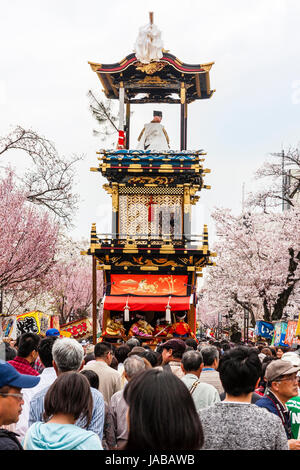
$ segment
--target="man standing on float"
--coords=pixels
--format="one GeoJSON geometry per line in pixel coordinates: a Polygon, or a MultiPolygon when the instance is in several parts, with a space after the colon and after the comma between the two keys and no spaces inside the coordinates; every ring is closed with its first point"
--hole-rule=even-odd
{"type": "Polygon", "coordinates": [[[165,128],[161,125],[162,115],[162,111],[153,111],[153,120],[149,123],[145,125],[138,138],[138,149],[143,150],[154,150],[165,151],[169,149],[169,138],[165,128]]]}

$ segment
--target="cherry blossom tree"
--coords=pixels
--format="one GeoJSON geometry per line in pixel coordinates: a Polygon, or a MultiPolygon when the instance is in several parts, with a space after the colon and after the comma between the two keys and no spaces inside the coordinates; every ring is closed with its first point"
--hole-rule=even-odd
{"type": "Polygon", "coordinates": [[[45,208],[59,221],[67,226],[71,223],[72,215],[78,204],[78,195],[75,194],[74,189],[75,172],[74,167],[82,157],[73,155],[71,159],[67,159],[59,155],[53,143],[49,140],[30,129],[25,129],[20,126],[16,126],[9,134],[0,138],[0,157],[3,160],[13,152],[21,152],[30,158],[30,168],[21,175],[19,177],[28,201],[45,208]]]}
{"type": "MultiPolygon", "coordinates": [[[[78,258],[75,253],[74,259],[62,260],[58,261],[48,275],[47,282],[47,289],[51,299],[50,303],[53,313],[60,315],[60,323],[64,324],[80,318],[90,316],[91,312],[92,298],[92,269],[91,260],[84,257],[78,258]]],[[[102,273],[97,275],[97,300],[99,301],[103,295],[103,280],[102,273]]]]}
{"type": "Polygon", "coordinates": [[[253,192],[249,193],[246,203],[250,208],[260,208],[266,213],[277,208],[285,208],[294,207],[299,203],[300,183],[300,149],[291,147],[278,153],[271,153],[269,157],[255,173],[254,176],[257,182],[262,181],[262,187],[253,192]]]}
{"type": "Polygon", "coordinates": [[[218,324],[218,309],[211,308],[211,305],[207,303],[204,299],[208,299],[205,292],[206,288],[203,288],[201,292],[201,297],[198,301],[196,309],[197,311],[197,319],[199,319],[200,325],[201,327],[205,329],[210,328],[216,328],[218,324]]]}
{"type": "Polygon", "coordinates": [[[288,304],[292,304],[299,294],[300,266],[300,211],[296,208],[282,213],[262,214],[255,214],[251,213],[235,216],[227,209],[216,209],[212,216],[216,224],[217,241],[213,251],[217,251],[216,266],[211,269],[206,279],[203,291],[203,302],[207,303],[212,311],[216,309],[225,315],[231,312],[233,318],[238,316],[241,322],[244,310],[249,312],[251,323],[253,327],[256,319],[263,319],[267,321],[273,321],[280,320],[288,304]]]}
{"type": "Polygon", "coordinates": [[[36,279],[32,281],[28,281],[19,285],[13,285],[12,287],[6,288],[3,292],[3,297],[2,310],[5,315],[17,315],[26,311],[38,310],[46,313],[49,309],[49,298],[43,287],[43,278],[40,279],[36,279]]]}
{"type": "Polygon", "coordinates": [[[58,233],[58,226],[51,219],[48,213],[39,209],[28,202],[27,195],[24,191],[17,188],[15,181],[15,177],[12,171],[8,171],[6,175],[0,179],[0,289],[26,288],[26,284],[36,281],[40,282],[54,264],[54,260],[58,233]]]}

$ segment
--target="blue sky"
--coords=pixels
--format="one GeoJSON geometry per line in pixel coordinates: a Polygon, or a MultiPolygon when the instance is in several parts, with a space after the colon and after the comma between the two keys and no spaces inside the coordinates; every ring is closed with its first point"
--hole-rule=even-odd
{"type": "MultiPolygon", "coordinates": [[[[165,48],[186,63],[216,62],[211,70],[211,87],[217,90],[211,99],[192,103],[189,108],[188,147],[192,149],[203,148],[207,153],[205,166],[212,170],[205,180],[213,188],[201,194],[200,203],[194,208],[193,231],[200,233],[205,222],[213,234],[213,227],[210,214],[215,206],[232,208],[235,213],[241,210],[243,183],[246,193],[254,188],[253,173],[271,153],[299,143],[300,85],[300,35],[299,30],[300,2],[296,0],[226,0],[213,0],[209,2],[200,0],[129,1],[75,0],[11,0],[2,2],[0,20],[1,61],[0,88],[0,134],[5,135],[15,124],[34,129],[55,143],[59,152],[66,155],[83,154],[85,158],[78,168],[78,188],[81,198],[80,210],[74,217],[75,228],[70,234],[77,238],[89,238],[91,224],[96,221],[98,231],[110,231],[110,198],[101,187],[105,181],[100,175],[90,172],[89,167],[98,165],[96,152],[103,145],[91,134],[95,124],[89,112],[86,93],[90,89],[101,96],[101,84],[87,62],[111,63],[119,61],[132,52],[139,27],[147,23],[149,10],[154,12],[154,22],[161,31],[165,48]]],[[[163,105],[164,124],[170,136],[173,150],[179,148],[179,109],[173,105],[163,105]]],[[[138,106],[133,107],[131,136],[133,148],[143,124],[151,119],[154,105],[138,106]]],[[[27,163],[20,155],[11,155],[0,163],[10,162],[20,168],[27,163]]]]}

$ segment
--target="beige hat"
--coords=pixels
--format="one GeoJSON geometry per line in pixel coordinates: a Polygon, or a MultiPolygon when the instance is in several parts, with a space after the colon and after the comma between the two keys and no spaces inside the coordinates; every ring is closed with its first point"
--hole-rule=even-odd
{"type": "Polygon", "coordinates": [[[300,370],[300,366],[295,367],[291,362],[286,360],[279,359],[271,362],[269,364],[266,368],[265,375],[267,382],[271,382],[274,381],[280,377],[284,375],[288,375],[299,371],[300,370]]]}
{"type": "Polygon", "coordinates": [[[136,346],[129,352],[128,356],[137,355],[143,354],[146,351],[145,348],[144,348],[140,346],[136,346]]]}

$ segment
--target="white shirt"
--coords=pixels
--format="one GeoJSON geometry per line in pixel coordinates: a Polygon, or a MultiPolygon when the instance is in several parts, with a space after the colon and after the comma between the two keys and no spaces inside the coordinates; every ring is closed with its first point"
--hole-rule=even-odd
{"type": "Polygon", "coordinates": [[[18,421],[16,424],[15,432],[19,435],[18,437],[21,443],[28,428],[29,413],[30,407],[30,402],[33,397],[36,393],[49,386],[56,380],[57,376],[54,367],[49,367],[44,369],[40,375],[40,380],[38,384],[34,387],[30,388],[24,388],[20,391],[23,395],[24,404],[23,404],[21,413],[18,421]]]}

